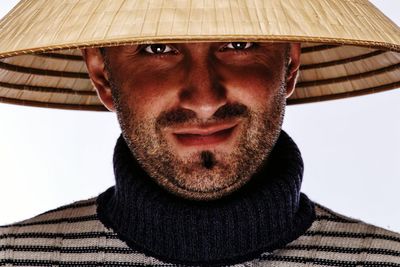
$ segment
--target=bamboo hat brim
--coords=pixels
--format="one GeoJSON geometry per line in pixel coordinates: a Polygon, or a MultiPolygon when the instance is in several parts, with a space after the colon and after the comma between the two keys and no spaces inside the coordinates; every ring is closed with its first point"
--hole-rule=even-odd
{"type": "Polygon", "coordinates": [[[295,92],[288,100],[288,104],[305,103],[372,93],[400,87],[400,28],[366,0],[147,0],[23,0],[0,21],[0,102],[46,107],[87,110],[105,110],[98,98],[89,78],[79,48],[134,44],[218,41],[298,42],[302,44],[301,70],[295,92]]]}

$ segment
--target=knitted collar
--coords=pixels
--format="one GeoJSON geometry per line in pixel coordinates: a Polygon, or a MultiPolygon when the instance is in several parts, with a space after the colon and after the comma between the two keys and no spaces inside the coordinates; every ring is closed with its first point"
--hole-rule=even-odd
{"type": "Polygon", "coordinates": [[[304,233],[311,225],[315,218],[314,205],[300,190],[303,170],[303,164],[299,150],[291,138],[282,131],[276,145],[263,169],[245,186],[228,197],[218,200],[206,202],[185,200],[169,193],[157,185],[144,171],[133,157],[123,138],[119,137],[114,153],[114,168],[116,180],[116,186],[109,189],[98,197],[98,216],[102,223],[113,230],[133,249],[167,262],[190,265],[205,265],[232,264],[250,260],[264,253],[283,247],[304,233]]]}

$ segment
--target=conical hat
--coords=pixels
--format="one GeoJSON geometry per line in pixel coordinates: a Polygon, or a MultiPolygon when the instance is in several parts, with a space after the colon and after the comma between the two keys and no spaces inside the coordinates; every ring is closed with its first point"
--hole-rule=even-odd
{"type": "Polygon", "coordinates": [[[367,0],[61,0],[23,0],[0,21],[0,101],[4,102],[36,106],[88,110],[104,110],[89,79],[79,48],[135,44],[215,41],[300,42],[302,46],[302,64],[296,92],[287,100],[289,104],[304,103],[367,94],[400,87],[400,29],[367,0]]]}

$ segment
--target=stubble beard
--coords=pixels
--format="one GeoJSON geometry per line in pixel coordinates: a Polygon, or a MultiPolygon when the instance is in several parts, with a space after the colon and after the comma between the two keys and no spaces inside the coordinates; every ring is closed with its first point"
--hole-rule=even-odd
{"type": "MultiPolygon", "coordinates": [[[[217,199],[232,193],[248,182],[254,174],[261,169],[266,162],[279,136],[283,121],[286,104],[286,78],[282,77],[279,87],[269,103],[265,103],[264,109],[254,110],[238,103],[226,108],[225,112],[219,117],[211,119],[209,122],[223,121],[230,118],[240,117],[242,126],[237,143],[229,154],[214,150],[205,150],[190,154],[184,158],[180,158],[172,152],[173,150],[162,133],[162,127],[169,123],[177,124],[182,123],[200,123],[199,119],[173,111],[165,112],[169,119],[160,124],[160,118],[140,117],[134,114],[134,108],[128,105],[128,96],[123,95],[120,87],[113,79],[109,67],[108,69],[113,100],[122,134],[131,152],[137,161],[150,177],[163,188],[174,194],[184,198],[195,200],[210,200],[217,199]]],[[[287,72],[288,55],[286,56],[285,73],[287,72]]]]}
{"type": "MultiPolygon", "coordinates": [[[[140,118],[134,114],[133,109],[127,105],[127,101],[121,101],[125,97],[120,94],[121,90],[113,82],[112,86],[114,102],[118,118],[124,138],[133,155],[141,166],[154,181],[172,193],[188,199],[201,200],[210,200],[220,198],[235,191],[248,182],[251,178],[265,163],[279,135],[283,119],[286,100],[285,96],[286,88],[283,81],[281,87],[265,110],[252,111],[247,108],[246,112],[241,116],[242,128],[237,143],[229,154],[214,150],[205,150],[190,154],[182,158],[174,154],[172,149],[165,138],[158,124],[157,118],[140,118]]],[[[192,122],[197,119],[187,119],[187,122],[192,122]]]]}

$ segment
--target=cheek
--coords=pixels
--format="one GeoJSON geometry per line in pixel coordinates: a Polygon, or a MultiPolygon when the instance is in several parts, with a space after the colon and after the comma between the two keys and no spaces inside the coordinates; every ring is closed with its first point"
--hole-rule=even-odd
{"type": "Polygon", "coordinates": [[[179,75],[170,75],[170,71],[159,71],[143,68],[137,68],[139,69],[128,71],[129,75],[124,75],[124,77],[119,77],[120,82],[120,87],[128,105],[140,116],[153,117],[157,116],[161,111],[168,110],[176,104],[179,86],[179,75]]]}
{"type": "Polygon", "coordinates": [[[260,109],[264,109],[266,104],[272,101],[275,95],[278,94],[281,87],[282,79],[280,70],[272,71],[268,68],[256,66],[237,70],[231,69],[229,71],[225,71],[225,89],[226,87],[230,100],[237,101],[253,108],[260,109]]]}

